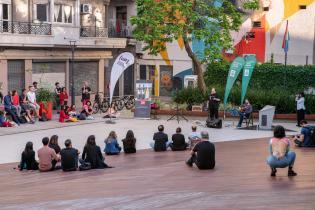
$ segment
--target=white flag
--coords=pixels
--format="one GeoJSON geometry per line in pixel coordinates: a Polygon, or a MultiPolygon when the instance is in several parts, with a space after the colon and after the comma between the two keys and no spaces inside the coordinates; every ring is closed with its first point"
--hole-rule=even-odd
{"type": "Polygon", "coordinates": [[[114,89],[116,84],[118,80],[121,75],[127,68],[133,64],[134,64],[134,55],[128,52],[124,52],[117,57],[112,67],[111,73],[110,84],[110,103],[111,105],[114,89]]]}

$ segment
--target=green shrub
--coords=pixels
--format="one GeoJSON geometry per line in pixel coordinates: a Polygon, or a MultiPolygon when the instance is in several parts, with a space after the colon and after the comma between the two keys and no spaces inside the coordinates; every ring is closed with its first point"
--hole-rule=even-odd
{"type": "Polygon", "coordinates": [[[45,88],[42,88],[38,89],[38,90],[36,94],[36,97],[38,102],[49,102],[53,101],[54,95],[51,91],[45,88]]]}
{"type": "Polygon", "coordinates": [[[205,93],[205,95],[197,88],[185,88],[181,90],[180,90],[174,95],[173,100],[175,102],[180,104],[184,104],[185,103],[189,105],[194,105],[203,103],[206,99],[207,97],[205,93]]]}

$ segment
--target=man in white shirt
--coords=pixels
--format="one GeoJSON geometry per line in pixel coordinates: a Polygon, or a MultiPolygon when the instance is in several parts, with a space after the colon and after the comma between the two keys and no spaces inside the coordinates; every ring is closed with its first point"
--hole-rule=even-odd
{"type": "Polygon", "coordinates": [[[305,119],[305,97],[303,92],[302,92],[296,96],[296,101],[297,117],[297,126],[300,127],[301,127],[300,122],[305,119]]]}
{"type": "Polygon", "coordinates": [[[39,119],[41,118],[39,114],[39,111],[40,107],[37,103],[36,98],[35,90],[34,86],[29,86],[29,90],[27,94],[27,96],[29,103],[30,109],[34,110],[36,114],[36,115],[39,119]]]}

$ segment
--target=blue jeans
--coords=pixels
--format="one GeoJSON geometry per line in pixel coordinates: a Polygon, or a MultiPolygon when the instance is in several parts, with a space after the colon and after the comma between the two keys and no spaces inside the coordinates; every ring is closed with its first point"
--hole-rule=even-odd
{"type": "Polygon", "coordinates": [[[283,158],[279,160],[275,156],[271,155],[267,158],[267,164],[272,168],[282,168],[289,167],[287,166],[293,167],[295,160],[296,156],[295,152],[291,151],[289,151],[283,158]]]}
{"type": "MultiPolygon", "coordinates": [[[[150,141],[150,146],[153,150],[154,148],[155,142],[153,141],[151,143],[150,141]]],[[[169,147],[171,142],[169,141],[167,142],[166,143],[166,149],[169,147]]]]}

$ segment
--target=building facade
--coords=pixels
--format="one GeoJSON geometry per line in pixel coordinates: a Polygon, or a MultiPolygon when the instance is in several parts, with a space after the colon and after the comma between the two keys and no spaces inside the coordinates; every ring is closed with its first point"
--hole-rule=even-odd
{"type": "Polygon", "coordinates": [[[113,52],[119,49],[125,49],[127,46],[127,39],[125,35],[118,34],[111,30],[109,23],[109,0],[0,0],[0,81],[3,93],[14,89],[19,91],[36,81],[42,86],[53,89],[55,82],[60,82],[60,84],[70,90],[70,83],[73,77],[77,104],[80,101],[81,87],[84,81],[88,81],[91,87],[93,92],[106,92],[109,64],[113,58],[113,52]],[[74,59],[72,63],[72,49],[74,49],[74,59]],[[73,76],[71,71],[73,66],[73,76]]]}

